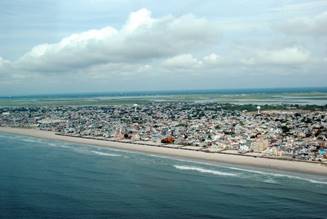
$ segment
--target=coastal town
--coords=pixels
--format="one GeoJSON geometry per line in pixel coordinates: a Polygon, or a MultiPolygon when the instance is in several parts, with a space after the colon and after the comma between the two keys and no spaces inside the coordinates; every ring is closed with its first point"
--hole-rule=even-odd
{"type": "Polygon", "coordinates": [[[238,154],[246,156],[264,157],[315,162],[327,163],[327,112],[320,110],[303,110],[291,108],[287,110],[265,110],[264,107],[255,106],[255,110],[238,109],[230,105],[213,103],[175,102],[155,102],[141,105],[134,104],[89,106],[46,106],[4,107],[0,108],[0,127],[31,128],[55,132],[59,135],[124,142],[154,146],[165,147],[214,153],[238,154]]]}

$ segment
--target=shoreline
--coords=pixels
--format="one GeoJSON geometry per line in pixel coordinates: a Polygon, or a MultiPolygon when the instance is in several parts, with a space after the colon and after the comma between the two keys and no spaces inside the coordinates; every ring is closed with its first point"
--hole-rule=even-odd
{"type": "Polygon", "coordinates": [[[0,132],[21,135],[51,140],[56,140],[82,144],[94,145],[108,147],[112,148],[158,155],[163,155],[173,157],[190,159],[213,163],[220,163],[231,164],[262,168],[273,170],[289,171],[293,172],[327,176],[327,166],[317,163],[283,160],[269,158],[259,157],[245,156],[233,154],[219,153],[211,153],[200,151],[185,150],[181,149],[160,147],[145,145],[110,141],[85,138],[61,135],[57,135],[55,132],[32,129],[16,128],[0,127],[0,132]]]}

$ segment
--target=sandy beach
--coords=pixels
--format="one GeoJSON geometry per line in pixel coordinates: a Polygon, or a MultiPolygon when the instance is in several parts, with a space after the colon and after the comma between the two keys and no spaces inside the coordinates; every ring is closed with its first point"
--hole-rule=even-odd
{"type": "Polygon", "coordinates": [[[200,151],[192,151],[179,149],[159,147],[137,144],[116,142],[101,140],[90,139],[58,135],[53,132],[34,129],[12,128],[0,127],[0,132],[29,136],[46,139],[63,141],[76,143],[109,147],[113,148],[147,153],[161,155],[192,159],[210,162],[215,162],[241,165],[257,167],[271,169],[313,174],[327,176],[327,166],[317,163],[301,162],[284,160],[272,159],[257,157],[253,157],[234,155],[230,154],[208,153],[200,151]]]}

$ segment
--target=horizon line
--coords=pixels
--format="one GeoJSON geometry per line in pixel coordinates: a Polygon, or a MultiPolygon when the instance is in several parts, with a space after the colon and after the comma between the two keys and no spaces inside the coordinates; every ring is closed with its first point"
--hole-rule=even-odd
{"type": "Polygon", "coordinates": [[[0,98],[18,98],[39,97],[43,97],[66,96],[74,96],[93,95],[108,96],[112,95],[117,96],[134,96],[132,94],[141,94],[148,95],[145,93],[151,94],[158,93],[165,94],[170,94],[188,92],[198,93],[209,92],[224,92],[229,93],[232,91],[244,91],[242,92],[251,91],[258,91],[273,90],[282,92],[283,91],[290,91],[311,90],[317,89],[321,92],[327,92],[327,86],[320,86],[316,87],[261,87],[245,88],[247,87],[239,88],[217,88],[199,89],[193,88],[195,89],[178,89],[156,90],[134,90],[118,91],[120,90],[114,91],[88,91],[74,92],[52,93],[39,93],[23,95],[12,95],[0,96],[0,98]]]}

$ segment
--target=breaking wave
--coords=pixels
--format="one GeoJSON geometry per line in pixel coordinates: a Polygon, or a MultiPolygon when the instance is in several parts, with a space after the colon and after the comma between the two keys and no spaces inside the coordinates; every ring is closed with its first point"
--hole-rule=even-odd
{"type": "Polygon", "coordinates": [[[91,151],[92,153],[102,156],[103,156],[118,157],[122,155],[116,154],[108,153],[97,151],[91,151]]]}
{"type": "Polygon", "coordinates": [[[245,172],[257,174],[266,176],[270,176],[279,178],[283,178],[294,179],[308,182],[318,184],[327,184],[327,181],[323,181],[309,178],[299,176],[284,174],[279,173],[267,172],[257,170],[253,170],[240,168],[232,167],[227,167],[230,169],[245,172]]]}
{"type": "Polygon", "coordinates": [[[327,181],[316,180],[314,179],[304,177],[296,176],[281,174],[274,174],[274,176],[279,177],[284,177],[286,178],[300,180],[305,181],[316,184],[326,184],[327,186],[327,181]]]}
{"type": "Polygon", "coordinates": [[[181,170],[186,170],[197,171],[197,172],[210,174],[224,176],[237,176],[237,174],[225,172],[223,172],[215,170],[207,169],[199,167],[193,166],[176,165],[174,165],[175,168],[181,170]]]}
{"type": "Polygon", "coordinates": [[[277,182],[277,181],[271,178],[263,180],[263,182],[271,184],[276,184],[277,182]]]}
{"type": "Polygon", "coordinates": [[[43,139],[29,138],[24,138],[20,137],[22,138],[16,138],[24,142],[31,143],[44,143],[44,140],[43,139]]]}

